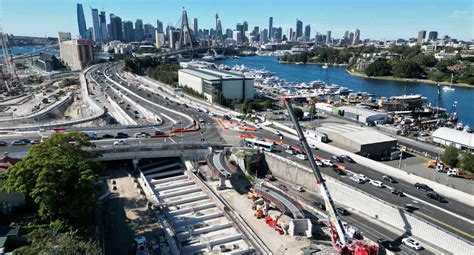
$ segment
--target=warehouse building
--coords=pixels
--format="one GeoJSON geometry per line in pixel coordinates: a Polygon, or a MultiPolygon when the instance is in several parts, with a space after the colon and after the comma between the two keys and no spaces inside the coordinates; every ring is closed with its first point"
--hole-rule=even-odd
{"type": "Polygon", "coordinates": [[[379,159],[390,155],[391,153],[397,145],[397,140],[393,138],[368,128],[348,124],[330,123],[325,123],[322,127],[318,127],[318,132],[326,134],[331,141],[343,148],[357,154],[375,159],[379,159]]]}
{"type": "Polygon", "coordinates": [[[227,99],[237,99],[242,100],[246,99],[250,100],[254,100],[254,79],[245,77],[244,75],[232,72],[209,68],[188,68],[186,69],[180,69],[178,72],[179,86],[190,88],[199,93],[204,95],[210,102],[217,102],[220,92],[227,99]]]}
{"type": "Polygon", "coordinates": [[[456,148],[469,151],[474,152],[474,134],[449,128],[443,127],[433,132],[432,136],[433,142],[446,146],[455,146],[456,148]]]}
{"type": "Polygon", "coordinates": [[[376,124],[383,124],[387,123],[388,119],[388,117],[387,113],[379,112],[364,108],[352,106],[343,106],[338,108],[341,115],[345,117],[359,122],[369,126],[372,126],[376,124]]]}

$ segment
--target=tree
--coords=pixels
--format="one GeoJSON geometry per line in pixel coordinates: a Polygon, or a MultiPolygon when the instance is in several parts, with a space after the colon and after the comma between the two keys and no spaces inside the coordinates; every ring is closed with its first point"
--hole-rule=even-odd
{"type": "Polygon", "coordinates": [[[91,146],[87,134],[75,132],[76,133],[58,133],[53,135],[42,144],[34,145],[28,152],[24,159],[16,164],[7,171],[4,183],[4,189],[9,192],[22,192],[33,199],[38,208],[39,215],[44,219],[54,220],[59,219],[73,226],[79,227],[86,226],[92,219],[91,214],[95,206],[95,196],[97,191],[94,183],[96,179],[97,165],[91,162],[97,157],[94,153],[82,150],[82,146],[91,146]]]}
{"type": "Polygon", "coordinates": [[[391,65],[385,61],[379,60],[377,60],[368,65],[368,66],[365,71],[366,75],[369,76],[386,76],[391,75],[392,69],[391,65]]]}
{"type": "Polygon", "coordinates": [[[460,161],[462,170],[469,173],[470,174],[474,173],[474,154],[472,154],[468,152],[464,152],[461,157],[461,159],[460,161]]]}
{"type": "Polygon", "coordinates": [[[296,114],[297,119],[301,120],[303,118],[304,114],[303,110],[301,108],[297,107],[295,107],[294,110],[295,116],[296,114]]]}
{"type": "Polygon", "coordinates": [[[426,67],[434,67],[437,63],[437,61],[433,54],[420,54],[414,57],[414,61],[421,66],[426,67]]]}
{"type": "Polygon", "coordinates": [[[446,147],[444,152],[442,156],[441,155],[441,160],[445,163],[452,167],[454,167],[457,165],[458,161],[459,153],[459,149],[458,149],[453,146],[448,146],[450,147],[446,147]]]}
{"type": "Polygon", "coordinates": [[[419,78],[423,75],[423,70],[420,65],[415,62],[411,60],[401,60],[403,61],[396,62],[393,66],[393,72],[394,76],[404,78],[419,78]]]}

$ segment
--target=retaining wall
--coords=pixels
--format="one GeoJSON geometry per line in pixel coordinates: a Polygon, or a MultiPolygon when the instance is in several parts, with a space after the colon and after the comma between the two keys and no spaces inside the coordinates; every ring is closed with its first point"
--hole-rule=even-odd
{"type": "MultiPolygon", "coordinates": [[[[387,224],[404,232],[408,231],[418,238],[426,241],[432,244],[440,246],[447,251],[456,254],[474,254],[472,243],[458,237],[420,218],[415,215],[395,207],[383,201],[328,176],[324,176],[329,190],[334,201],[361,212],[375,220],[379,221],[383,224],[387,224]]],[[[265,152],[265,158],[270,169],[273,175],[291,183],[298,179],[297,183],[312,191],[319,193],[319,189],[317,185],[314,177],[310,169],[304,166],[274,154],[265,152]]]]}

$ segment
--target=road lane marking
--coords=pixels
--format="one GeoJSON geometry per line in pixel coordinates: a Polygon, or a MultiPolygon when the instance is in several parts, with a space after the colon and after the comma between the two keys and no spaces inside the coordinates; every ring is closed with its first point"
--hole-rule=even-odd
{"type": "Polygon", "coordinates": [[[464,231],[458,229],[452,226],[437,219],[427,215],[417,210],[414,213],[427,218],[438,223],[450,229],[454,230],[454,231],[462,234],[472,239],[474,239],[474,235],[472,235],[464,231]]]}

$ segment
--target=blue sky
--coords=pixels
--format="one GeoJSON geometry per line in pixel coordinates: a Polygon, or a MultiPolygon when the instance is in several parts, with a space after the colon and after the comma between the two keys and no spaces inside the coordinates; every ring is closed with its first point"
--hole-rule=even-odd
{"type": "Polygon", "coordinates": [[[453,37],[466,40],[474,39],[473,0],[467,0],[281,0],[142,0],[82,0],[78,1],[66,0],[0,0],[0,23],[6,32],[21,35],[46,36],[57,36],[58,31],[70,32],[74,35],[78,34],[76,14],[76,3],[83,3],[87,26],[92,26],[90,6],[107,12],[107,23],[110,12],[119,16],[124,20],[130,20],[134,21],[140,17],[144,22],[155,25],[158,18],[166,24],[176,25],[179,21],[182,7],[186,8],[190,19],[197,17],[199,21],[199,28],[214,26],[214,16],[217,11],[221,17],[223,28],[235,28],[235,23],[245,21],[249,22],[249,27],[258,26],[262,29],[268,27],[268,16],[274,16],[274,26],[282,26],[285,32],[288,27],[294,27],[297,18],[303,21],[304,25],[311,24],[311,36],[315,36],[315,31],[324,32],[331,29],[333,37],[341,37],[346,29],[352,31],[359,27],[361,31],[361,38],[382,39],[391,39],[415,37],[419,30],[437,30],[441,36],[447,34],[453,37]]]}

